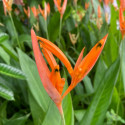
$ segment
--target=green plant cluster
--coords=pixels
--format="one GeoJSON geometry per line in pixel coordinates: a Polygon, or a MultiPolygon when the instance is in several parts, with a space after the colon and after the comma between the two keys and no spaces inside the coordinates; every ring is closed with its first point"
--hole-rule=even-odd
{"type": "MultiPolygon", "coordinates": [[[[54,4],[53,0],[45,0],[50,3],[51,12],[47,19],[47,30],[46,27],[45,21],[41,14],[38,15],[38,19],[36,19],[31,10],[29,19],[23,11],[23,8],[35,6],[38,8],[38,4],[44,5],[42,0],[25,0],[23,5],[12,5],[11,19],[9,15],[4,16],[4,10],[2,1],[0,1],[0,125],[61,125],[61,118],[57,108],[46,92],[42,84],[38,73],[33,54],[30,30],[38,23],[39,29],[35,31],[37,35],[47,39],[46,31],[48,31],[49,40],[58,46],[65,54],[73,66],[74,66],[77,59],[83,47],[85,47],[84,57],[89,52],[92,47],[108,33],[109,34],[104,48],[96,64],[90,73],[76,86],[74,90],[63,99],[63,107],[66,125],[125,125],[125,53],[125,39],[122,40],[121,32],[117,27],[117,22],[119,19],[119,11],[115,9],[113,5],[110,3],[111,17],[109,25],[105,20],[105,13],[103,7],[103,3],[100,4],[97,0],[93,0],[93,6],[90,2],[88,10],[85,10],[85,2],[89,2],[91,1],[79,0],[75,6],[72,0],[68,0],[66,10],[63,16],[61,30],[61,35],[59,41],[60,23],[60,15],[54,4]],[[97,7],[99,3],[101,7],[102,21],[101,28],[98,28],[96,20],[97,18],[97,7]],[[74,34],[78,37],[74,44],[70,38],[69,33],[74,34]]],[[[57,58],[57,61],[60,65],[61,76],[66,79],[65,88],[66,89],[72,79],[68,74],[62,63],[57,58]]],[[[119,0],[117,0],[118,5],[119,7],[119,0]]]]}

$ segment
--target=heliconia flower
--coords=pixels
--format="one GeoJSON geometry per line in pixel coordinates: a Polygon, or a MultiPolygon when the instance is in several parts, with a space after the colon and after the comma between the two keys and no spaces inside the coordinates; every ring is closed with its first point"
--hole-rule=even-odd
{"type": "Polygon", "coordinates": [[[49,3],[46,4],[45,2],[44,10],[41,9],[40,5],[38,5],[39,10],[41,14],[44,18],[46,20],[47,19],[47,15],[51,14],[50,13],[50,7],[49,3]]]}
{"type": "Polygon", "coordinates": [[[119,18],[120,28],[122,35],[122,40],[124,38],[125,34],[125,22],[123,14],[123,10],[121,6],[120,5],[119,14],[119,18]]]}
{"type": "Polygon", "coordinates": [[[98,18],[101,18],[101,8],[99,4],[98,7],[98,18]]]}
{"type": "Polygon", "coordinates": [[[85,3],[85,9],[86,11],[89,7],[89,3],[85,3]]]}
{"type": "Polygon", "coordinates": [[[37,18],[39,13],[39,9],[35,9],[37,8],[34,6],[32,7],[31,8],[31,9],[35,18],[37,18]]]}
{"type": "Polygon", "coordinates": [[[23,7],[24,13],[28,16],[26,17],[30,18],[30,8],[29,6],[27,10],[24,8],[23,7]]]}
{"type": "Polygon", "coordinates": [[[18,5],[24,5],[23,0],[14,0],[14,3],[18,5]]]}
{"type": "Polygon", "coordinates": [[[12,8],[13,0],[3,0],[4,12],[5,16],[6,15],[8,11],[9,14],[12,10],[12,8]]]}
{"type": "Polygon", "coordinates": [[[100,4],[102,1],[103,0],[99,0],[100,4]]]}
{"type": "Polygon", "coordinates": [[[64,0],[62,7],[61,6],[61,0],[54,0],[55,5],[57,8],[61,16],[62,19],[64,13],[66,9],[67,4],[67,0],[64,0]]]}
{"type": "Polygon", "coordinates": [[[83,53],[85,48],[83,48],[79,56],[73,71],[71,64],[63,53],[58,47],[48,40],[37,36],[37,38],[34,31],[32,30],[31,29],[31,34],[33,50],[35,58],[36,63],[41,80],[44,87],[46,91],[50,97],[54,102],[62,115],[63,115],[62,105],[62,101],[65,96],[84,78],[90,71],[95,64],[100,55],[106,41],[108,35],[107,35],[95,45],[87,55],[82,60],[83,56],[83,53]],[[63,95],[62,94],[63,88],[65,83],[65,79],[60,77],[59,66],[56,62],[54,58],[53,54],[57,57],[63,62],[66,67],[68,71],[71,76],[72,80],[70,85],[63,95]],[[42,52],[43,54],[51,68],[51,73],[41,53],[42,50],[42,52]],[[41,52],[39,46],[40,43],[41,52]],[[37,43],[39,42],[39,44],[37,43]]]}
{"type": "Polygon", "coordinates": [[[120,0],[120,6],[124,11],[125,9],[125,0],[120,0]]]}
{"type": "Polygon", "coordinates": [[[108,0],[104,0],[104,3],[107,7],[110,1],[108,0]]]}

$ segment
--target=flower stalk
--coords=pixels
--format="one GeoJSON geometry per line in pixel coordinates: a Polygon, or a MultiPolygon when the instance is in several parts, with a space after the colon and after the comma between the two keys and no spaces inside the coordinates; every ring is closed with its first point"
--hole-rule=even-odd
{"type": "Polygon", "coordinates": [[[21,50],[21,47],[18,37],[16,29],[14,23],[11,13],[10,11],[9,14],[11,21],[15,34],[17,42],[18,45],[21,50]]]}

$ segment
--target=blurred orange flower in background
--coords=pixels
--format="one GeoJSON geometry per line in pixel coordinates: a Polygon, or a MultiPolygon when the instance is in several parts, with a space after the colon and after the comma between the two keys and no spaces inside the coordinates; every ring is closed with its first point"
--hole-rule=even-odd
{"type": "Polygon", "coordinates": [[[44,2],[46,3],[44,5],[44,9],[45,10],[41,9],[40,5],[38,5],[39,10],[41,14],[44,18],[46,20],[47,19],[47,15],[51,14],[50,13],[50,7],[49,3],[44,2]]]}
{"type": "Polygon", "coordinates": [[[37,10],[35,6],[34,6],[32,7],[31,8],[31,9],[35,18],[38,18],[38,14],[40,13],[38,8],[37,10]]]}
{"type": "Polygon", "coordinates": [[[62,19],[64,13],[66,9],[67,4],[67,0],[64,0],[62,7],[61,6],[61,0],[54,0],[55,5],[57,8],[61,16],[62,19]]]}
{"type": "Polygon", "coordinates": [[[12,10],[12,8],[13,0],[3,0],[4,12],[5,16],[6,15],[8,11],[9,14],[12,10]]]}
{"type": "Polygon", "coordinates": [[[27,10],[24,8],[23,7],[24,13],[28,16],[26,17],[30,18],[30,7],[28,7],[27,10]]]}
{"type": "Polygon", "coordinates": [[[89,7],[89,2],[87,3],[85,3],[85,9],[86,11],[89,7]]]}
{"type": "Polygon", "coordinates": [[[99,4],[98,7],[98,18],[101,18],[101,8],[99,4]]]}
{"type": "Polygon", "coordinates": [[[122,39],[124,39],[125,33],[125,22],[123,14],[123,10],[124,11],[122,7],[120,5],[119,14],[119,18],[120,28],[122,35],[122,39]]]}

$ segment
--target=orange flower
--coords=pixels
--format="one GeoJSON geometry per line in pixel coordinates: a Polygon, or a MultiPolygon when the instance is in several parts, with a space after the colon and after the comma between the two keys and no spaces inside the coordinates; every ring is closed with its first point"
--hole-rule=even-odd
{"type": "Polygon", "coordinates": [[[82,59],[83,57],[84,47],[80,54],[73,71],[71,64],[61,50],[55,45],[48,40],[45,39],[40,37],[36,37],[35,33],[32,29],[31,31],[31,34],[33,49],[36,63],[40,77],[44,87],[48,94],[54,102],[62,115],[63,115],[62,105],[62,99],[79,83],[90,71],[95,64],[99,56],[100,55],[106,41],[108,35],[107,35],[94,46],[88,54],[89,55],[86,55],[84,59],[82,59]],[[63,88],[65,83],[65,79],[60,77],[59,66],[56,62],[53,56],[53,54],[57,57],[63,62],[71,76],[72,80],[70,85],[63,95],[62,94],[63,88]],[[51,68],[51,73],[40,51],[39,46],[37,40],[38,40],[40,44],[40,48],[42,49],[42,52],[47,61],[51,68]]]}
{"type": "Polygon", "coordinates": [[[86,11],[89,7],[89,3],[85,3],[85,9],[86,11]]]}
{"type": "Polygon", "coordinates": [[[98,18],[101,18],[101,9],[99,4],[98,7],[98,18]]]}
{"type": "Polygon", "coordinates": [[[4,11],[5,15],[6,15],[7,11],[9,14],[12,10],[12,8],[13,0],[3,0],[4,11]]]}
{"type": "Polygon", "coordinates": [[[121,6],[120,7],[119,14],[119,18],[120,28],[122,35],[122,39],[124,39],[125,31],[125,22],[123,14],[123,10],[121,6]]]}
{"type": "Polygon", "coordinates": [[[28,16],[26,17],[30,18],[30,8],[29,6],[27,10],[24,8],[23,7],[24,13],[28,16]]]}
{"type": "Polygon", "coordinates": [[[125,0],[120,0],[120,5],[123,10],[125,10],[125,0]]]}
{"type": "Polygon", "coordinates": [[[40,6],[40,4],[38,7],[41,14],[44,18],[46,20],[47,19],[47,15],[51,14],[50,13],[50,7],[49,3],[46,4],[45,2],[45,7],[43,11],[40,6]]]}
{"type": "Polygon", "coordinates": [[[97,0],[101,3],[103,1],[101,0],[97,0]]]}
{"type": "Polygon", "coordinates": [[[54,0],[55,6],[56,6],[58,10],[61,15],[61,19],[62,18],[65,11],[66,10],[67,0],[64,0],[62,7],[61,6],[61,0],[54,0]]]}
{"type": "Polygon", "coordinates": [[[107,6],[108,5],[110,1],[108,0],[104,0],[105,5],[107,6]]]}
{"type": "Polygon", "coordinates": [[[38,18],[39,10],[35,8],[37,7],[34,6],[32,7],[31,8],[31,9],[34,15],[34,17],[38,18]]]}

